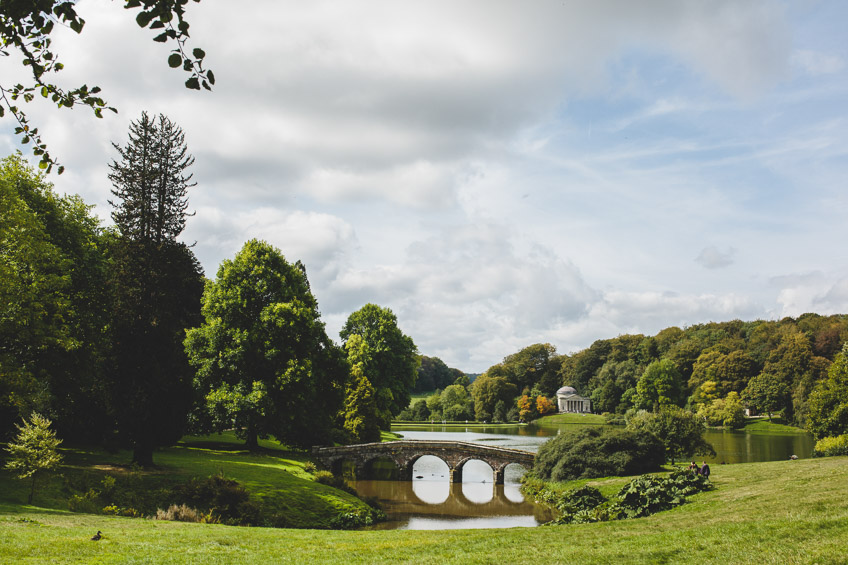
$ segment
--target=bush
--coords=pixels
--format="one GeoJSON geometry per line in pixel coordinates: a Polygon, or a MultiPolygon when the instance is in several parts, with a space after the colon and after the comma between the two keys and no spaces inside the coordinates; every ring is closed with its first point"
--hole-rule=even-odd
{"type": "Polygon", "coordinates": [[[317,467],[315,463],[311,461],[308,461],[304,463],[303,470],[308,473],[313,474],[317,473],[317,467]]]}
{"type": "Polygon", "coordinates": [[[611,413],[608,412],[603,414],[604,419],[608,425],[613,425],[626,426],[626,419],[623,414],[611,413]]]}
{"type": "Polygon", "coordinates": [[[534,477],[526,477],[522,481],[522,492],[536,501],[552,508],[558,517],[550,523],[559,524],[596,522],[641,517],[685,503],[687,496],[713,488],[705,477],[686,470],[677,470],[666,476],[646,475],[636,477],[620,490],[615,498],[608,500],[595,488],[587,485],[578,488],[568,489],[557,483],[546,482],[534,477]]]}
{"type": "Polygon", "coordinates": [[[180,505],[172,505],[166,510],[158,509],[154,518],[158,520],[162,520],[186,522],[201,522],[203,516],[201,512],[184,504],[180,505]]]}
{"type": "Polygon", "coordinates": [[[355,490],[346,483],[343,477],[335,475],[328,471],[322,470],[316,472],[314,476],[316,482],[347,492],[355,496],[358,496],[355,490]]]}
{"type": "Polygon", "coordinates": [[[833,437],[826,437],[816,442],[813,453],[813,457],[833,456],[848,455],[848,433],[833,437]]]}
{"type": "Polygon", "coordinates": [[[619,511],[621,518],[635,518],[645,516],[680,505],[686,502],[686,496],[712,488],[709,482],[703,475],[698,475],[686,470],[678,470],[665,477],[650,475],[641,476],[632,480],[619,491],[618,496],[619,500],[614,506],[614,510],[619,511]]]}
{"type": "Polygon", "coordinates": [[[533,474],[540,478],[556,481],[566,481],[581,478],[591,478],[632,475],[658,470],[665,460],[663,443],[651,433],[617,429],[596,428],[592,427],[577,430],[559,435],[542,445],[536,457],[533,474]]]}
{"type": "Polygon", "coordinates": [[[215,475],[206,479],[193,478],[186,483],[175,488],[175,496],[184,504],[188,504],[196,508],[202,508],[220,518],[221,522],[230,525],[258,525],[260,521],[260,511],[257,504],[249,500],[250,496],[247,490],[236,481],[219,475],[215,475]]]}

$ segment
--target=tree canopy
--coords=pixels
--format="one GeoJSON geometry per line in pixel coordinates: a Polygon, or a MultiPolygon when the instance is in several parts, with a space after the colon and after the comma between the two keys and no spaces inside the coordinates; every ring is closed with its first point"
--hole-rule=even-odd
{"type": "Polygon", "coordinates": [[[0,258],[0,431],[1,437],[14,423],[34,411],[52,415],[64,436],[92,438],[89,430],[104,423],[103,396],[100,384],[107,341],[103,330],[107,324],[105,269],[106,265],[99,222],[78,196],[56,196],[51,185],[17,154],[0,161],[0,258]]]}
{"type": "Polygon", "coordinates": [[[200,324],[200,301],[204,285],[203,270],[190,248],[176,239],[185,225],[186,207],[186,178],[183,170],[191,163],[179,128],[162,116],[155,128],[145,114],[133,124],[127,145],[123,149],[115,145],[122,157],[121,165],[113,164],[113,173],[119,170],[123,173],[110,175],[118,200],[112,202],[118,233],[109,240],[112,354],[108,383],[111,408],[117,420],[120,439],[133,447],[133,461],[145,466],[151,465],[154,447],[174,443],[183,434],[193,395],[192,372],[183,345],[185,329],[200,324]],[[149,160],[144,155],[155,152],[155,182],[136,181],[149,175],[149,160]],[[173,160],[163,154],[184,156],[173,160]]]}
{"type": "MultiPolygon", "coordinates": [[[[395,416],[408,406],[410,401],[410,393],[415,383],[419,359],[417,348],[412,339],[401,331],[397,324],[397,318],[391,310],[374,304],[367,304],[349,316],[340,333],[352,365],[360,363],[364,374],[376,391],[377,407],[381,414],[395,416]],[[354,336],[359,336],[358,340],[351,341],[354,336]],[[357,345],[352,347],[351,342],[357,345]]],[[[390,423],[383,420],[382,426],[385,430],[390,423]]]]}
{"type": "Polygon", "coordinates": [[[808,428],[817,439],[848,434],[848,345],[844,345],[841,352],[829,369],[827,378],[818,383],[810,396],[810,406],[808,428]]]}
{"type": "MultiPolygon", "coordinates": [[[[327,336],[304,271],[286,260],[278,249],[263,241],[250,239],[233,259],[222,262],[215,280],[208,283],[203,294],[203,324],[187,332],[185,346],[196,372],[195,386],[202,399],[195,413],[199,424],[217,431],[233,428],[254,449],[257,445],[257,438],[272,435],[288,445],[306,446],[330,440],[336,413],[341,409],[347,369],[341,353],[327,336]]],[[[372,393],[361,385],[357,394],[364,397],[372,393]]]]}

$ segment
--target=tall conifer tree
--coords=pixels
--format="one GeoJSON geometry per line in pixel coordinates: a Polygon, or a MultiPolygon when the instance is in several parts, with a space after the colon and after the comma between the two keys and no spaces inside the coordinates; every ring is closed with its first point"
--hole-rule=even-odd
{"type": "Polygon", "coordinates": [[[113,161],[109,177],[114,186],[113,194],[118,198],[113,216],[119,232],[112,245],[113,333],[114,346],[110,386],[110,397],[120,440],[133,448],[133,460],[142,465],[151,465],[154,447],[173,443],[182,435],[192,398],[192,371],[182,346],[185,329],[200,323],[200,299],[204,285],[202,270],[190,248],[175,239],[184,229],[187,212],[187,189],[193,185],[185,171],[194,161],[187,151],[182,130],[162,114],[154,121],[144,112],[141,119],[131,124],[128,144],[122,147],[115,144],[122,161],[113,161]]]}

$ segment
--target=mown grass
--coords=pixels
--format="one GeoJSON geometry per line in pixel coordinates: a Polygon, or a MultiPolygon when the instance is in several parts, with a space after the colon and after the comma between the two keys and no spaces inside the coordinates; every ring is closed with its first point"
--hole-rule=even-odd
{"type": "MultiPolygon", "coordinates": [[[[67,510],[69,493],[64,489],[64,477],[74,479],[86,474],[90,483],[96,483],[108,474],[120,477],[130,475],[142,484],[141,489],[152,492],[195,477],[203,478],[218,474],[236,480],[248,490],[252,499],[261,504],[264,514],[275,517],[275,522],[298,528],[328,528],[340,513],[361,511],[368,507],[361,500],[343,491],[315,482],[311,473],[304,470],[304,464],[310,460],[308,453],[289,451],[272,440],[260,440],[261,452],[251,453],[230,433],[200,437],[186,436],[177,446],[157,451],[154,457],[156,468],[149,470],[133,470],[124,464],[132,458],[126,450],[111,454],[98,449],[74,447],[62,450],[66,463],[38,493],[34,503],[57,512],[67,510]]],[[[0,471],[0,512],[25,503],[28,483],[14,479],[5,471],[0,471]]]]}
{"type": "Polygon", "coordinates": [[[484,564],[532,561],[542,563],[756,563],[760,564],[845,563],[848,544],[848,457],[829,458],[718,466],[711,477],[717,489],[691,497],[686,505],[645,518],[615,522],[501,530],[385,531],[361,532],[246,528],[73,514],[62,511],[8,504],[0,505],[0,563],[337,563],[484,564]],[[106,537],[97,543],[88,540],[96,530],[102,530],[106,537]]]}
{"type": "Polygon", "coordinates": [[[429,429],[435,427],[441,428],[444,427],[462,429],[468,428],[473,429],[477,428],[494,429],[500,427],[509,428],[513,428],[517,425],[526,425],[515,422],[509,423],[486,423],[470,421],[467,422],[463,421],[448,421],[444,423],[440,421],[431,423],[428,421],[424,422],[420,421],[393,421],[391,425],[405,428],[403,429],[416,428],[429,429]]]}
{"type": "Polygon", "coordinates": [[[533,423],[543,426],[549,425],[572,424],[596,424],[601,425],[606,424],[606,419],[602,416],[598,414],[562,413],[542,417],[533,423]]]}
{"type": "Polygon", "coordinates": [[[788,424],[781,418],[777,417],[773,417],[770,422],[767,418],[747,418],[746,423],[742,430],[747,432],[762,433],[781,435],[787,435],[802,434],[809,433],[805,430],[788,424]]]}

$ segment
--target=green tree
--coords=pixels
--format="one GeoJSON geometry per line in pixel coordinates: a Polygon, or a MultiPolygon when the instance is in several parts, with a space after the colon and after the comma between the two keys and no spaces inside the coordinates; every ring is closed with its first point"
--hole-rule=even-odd
{"type": "Polygon", "coordinates": [[[502,365],[508,381],[512,383],[520,390],[526,387],[531,388],[538,385],[543,392],[548,395],[553,395],[557,389],[561,386],[558,371],[559,365],[556,361],[556,348],[550,344],[535,344],[524,348],[518,352],[504,358],[502,365]]]}
{"type": "Polygon", "coordinates": [[[417,370],[418,375],[412,392],[427,392],[439,389],[443,389],[453,383],[456,378],[453,371],[440,359],[436,357],[421,356],[421,363],[417,370]]]}
{"type": "Polygon", "coordinates": [[[430,416],[430,412],[429,408],[425,399],[420,399],[413,403],[411,408],[412,418],[417,421],[427,421],[430,416]]]}
{"type": "Polygon", "coordinates": [[[447,386],[441,394],[441,401],[443,417],[448,420],[460,420],[473,419],[474,410],[472,399],[467,390],[464,386],[457,384],[447,386]]]}
{"type": "MultiPolygon", "coordinates": [[[[52,46],[51,35],[57,25],[69,28],[78,34],[82,32],[85,22],[77,13],[74,0],[46,0],[18,1],[10,0],[0,3],[0,55],[9,56],[13,50],[19,52],[24,66],[32,72],[32,82],[28,84],[0,84],[0,118],[8,111],[17,123],[15,130],[24,145],[33,142],[33,153],[41,158],[39,166],[49,172],[57,162],[49,154],[37,128],[31,126],[25,113],[19,104],[31,102],[38,95],[56,104],[58,108],[80,106],[90,107],[96,117],[101,118],[103,109],[113,110],[99,95],[101,88],[84,85],[69,89],[62,89],[51,81],[50,76],[64,68],[52,46]]],[[[141,9],[135,19],[140,27],[155,30],[154,42],[175,42],[166,62],[173,68],[181,67],[191,75],[184,85],[191,89],[210,88],[215,79],[211,71],[203,68],[204,50],[195,47],[189,56],[186,45],[189,35],[189,24],[185,17],[185,7],[190,0],[124,0],[125,9],[141,9]]],[[[58,173],[62,172],[64,167],[58,166],[58,173]]]]}
{"type": "Polygon", "coordinates": [[[807,425],[808,430],[818,439],[838,436],[848,433],[848,344],[845,344],[829,369],[827,378],[818,383],[809,398],[809,413],[807,425]]]}
{"type": "Polygon", "coordinates": [[[352,368],[351,378],[345,396],[343,414],[343,427],[351,442],[357,443],[380,442],[380,427],[381,419],[377,407],[375,390],[362,371],[362,366],[358,364],[352,368]]]}
{"type": "Polygon", "coordinates": [[[133,449],[133,461],[142,466],[152,466],[154,447],[173,444],[183,435],[193,398],[192,382],[194,373],[182,344],[185,337],[185,329],[200,324],[200,300],[203,292],[204,278],[199,262],[189,248],[182,243],[167,241],[160,244],[115,237],[110,247],[112,324],[109,331],[113,342],[106,382],[111,412],[117,422],[118,440],[133,449]]]}
{"type": "Polygon", "coordinates": [[[698,416],[704,419],[708,426],[722,426],[730,428],[739,428],[745,425],[745,419],[744,408],[737,392],[730,392],[725,399],[716,398],[707,403],[701,405],[697,413],[698,416]]]}
{"type": "MultiPolygon", "coordinates": [[[[415,383],[419,359],[417,349],[412,339],[404,334],[397,325],[397,319],[390,309],[373,304],[367,304],[350,315],[340,333],[350,358],[350,349],[347,345],[353,336],[360,336],[362,344],[356,348],[358,358],[355,362],[351,358],[351,364],[361,363],[364,373],[376,391],[378,411],[393,417],[410,404],[410,393],[415,383]]],[[[390,422],[384,420],[382,424],[383,429],[388,429],[390,422]]]]}
{"type": "Polygon", "coordinates": [[[54,416],[57,428],[67,438],[101,439],[95,431],[110,427],[105,420],[105,403],[102,388],[103,361],[109,346],[104,329],[108,324],[105,276],[105,258],[98,220],[78,196],[56,196],[51,185],[17,154],[0,161],[0,271],[0,436],[13,429],[12,424],[34,410],[54,416]]]}
{"type": "MultiPolygon", "coordinates": [[[[487,372],[475,379],[471,387],[471,392],[474,404],[475,414],[475,419],[479,421],[489,421],[493,420],[496,407],[499,402],[505,406],[512,403],[517,394],[517,389],[515,385],[507,381],[505,377],[492,376],[487,372]]],[[[501,421],[506,417],[505,409],[500,415],[501,421]]]]}
{"type": "Polygon", "coordinates": [[[785,408],[789,405],[789,386],[785,381],[774,374],[763,372],[752,379],[742,394],[743,400],[755,407],[758,411],[767,413],[770,421],[773,413],[779,411],[785,408]]]}
{"type": "Polygon", "coordinates": [[[426,398],[426,404],[430,414],[431,419],[438,420],[442,420],[442,410],[441,393],[442,391],[437,389],[434,393],[426,398]]]}
{"type": "Polygon", "coordinates": [[[535,459],[533,474],[541,478],[556,481],[567,481],[582,478],[590,478],[639,474],[658,470],[664,461],[664,451],[662,442],[653,434],[619,429],[604,429],[600,427],[588,427],[563,433],[542,444],[535,459]]]}
{"type": "Polygon", "coordinates": [[[37,479],[46,473],[58,467],[62,459],[57,450],[62,441],[56,437],[56,432],[50,429],[51,421],[37,413],[33,412],[29,421],[24,421],[22,426],[17,424],[19,432],[14,441],[8,444],[7,449],[9,457],[5,467],[15,473],[19,479],[31,479],[30,490],[27,503],[32,503],[37,484],[37,479]]]}
{"type": "Polygon", "coordinates": [[[637,383],[635,403],[637,407],[657,411],[665,407],[678,405],[682,404],[682,392],[681,375],[674,363],[668,359],[662,359],[648,365],[637,383]]]}
{"type": "Polygon", "coordinates": [[[714,449],[703,437],[705,426],[703,420],[694,414],[675,406],[665,406],[658,412],[640,411],[629,419],[627,423],[627,429],[639,432],[648,432],[659,438],[664,445],[666,458],[674,464],[676,460],[682,459],[695,455],[715,455],[714,449]]]}
{"type": "Polygon", "coordinates": [[[121,151],[122,161],[120,165],[113,163],[113,173],[121,169],[127,173],[110,175],[119,201],[113,203],[113,214],[119,233],[110,242],[112,311],[111,336],[114,342],[109,388],[112,409],[117,421],[121,439],[133,447],[133,461],[144,466],[152,465],[153,447],[171,444],[182,435],[193,397],[192,382],[193,373],[184,348],[185,329],[199,325],[204,279],[200,265],[190,248],[176,240],[185,224],[186,209],[185,194],[185,160],[172,160],[162,153],[162,136],[179,141],[182,147],[170,148],[178,154],[187,155],[180,129],[162,117],[158,125],[138,128],[147,118],[143,114],[141,122],[134,123],[127,146],[121,151]],[[131,173],[134,169],[141,176],[146,175],[148,164],[142,157],[149,147],[158,148],[154,160],[160,182],[156,187],[136,182],[131,173]],[[144,208],[144,220],[134,221],[140,217],[139,208],[144,208]],[[184,179],[175,183],[161,179],[184,179]]]}
{"type": "Polygon", "coordinates": [[[185,228],[188,205],[188,189],[197,183],[191,183],[192,175],[185,172],[194,163],[194,159],[188,152],[183,131],[161,113],[155,121],[144,111],[140,119],[130,124],[129,140],[125,148],[113,143],[122,160],[111,162],[109,178],[113,185],[112,194],[121,200],[121,205],[114,210],[112,216],[121,233],[126,237],[159,243],[176,238],[185,228]]]}
{"type": "Polygon", "coordinates": [[[591,391],[592,405],[595,412],[616,412],[623,413],[630,407],[627,402],[623,402],[623,396],[625,391],[636,388],[639,372],[639,368],[633,360],[620,361],[609,360],[601,367],[597,374],[590,379],[588,387],[591,391]]]}
{"type": "MultiPolygon", "coordinates": [[[[281,442],[302,447],[330,440],[336,415],[341,408],[348,371],[341,352],[328,338],[304,270],[288,262],[279,250],[263,241],[251,240],[231,259],[221,263],[214,281],[207,282],[202,301],[203,324],[186,332],[185,349],[195,370],[195,389],[204,402],[195,412],[198,424],[217,431],[233,428],[251,449],[256,449],[258,438],[273,435],[281,442]]],[[[345,409],[351,413],[351,427],[362,432],[369,426],[352,422],[366,407],[353,406],[359,401],[366,402],[372,393],[358,372],[348,392],[356,397],[345,409]]]]}

